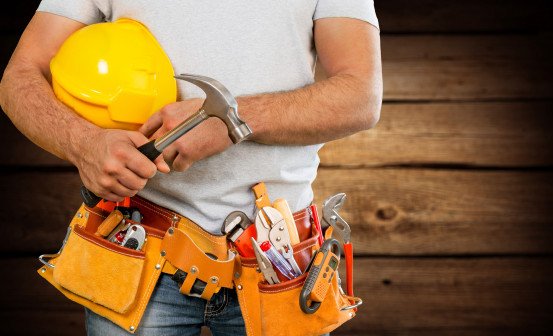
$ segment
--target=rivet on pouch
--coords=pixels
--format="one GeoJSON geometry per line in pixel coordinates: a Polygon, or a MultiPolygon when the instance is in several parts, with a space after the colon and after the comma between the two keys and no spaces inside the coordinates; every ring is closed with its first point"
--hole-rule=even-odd
{"type": "Polygon", "coordinates": [[[160,254],[163,258],[166,254],[166,253],[163,249],[160,253],[160,254]]]}
{"type": "Polygon", "coordinates": [[[42,268],[41,269],[41,273],[45,273],[46,269],[44,267],[42,268]]]}
{"type": "Polygon", "coordinates": [[[237,272],[234,274],[235,278],[239,278],[240,277],[240,273],[237,272]]]}
{"type": "Polygon", "coordinates": [[[193,274],[198,272],[198,270],[196,266],[192,266],[190,270],[191,274],[192,272],[193,274]]]}
{"type": "Polygon", "coordinates": [[[156,270],[158,270],[162,267],[161,266],[160,264],[156,264],[155,267],[156,270]]]}
{"type": "Polygon", "coordinates": [[[351,318],[353,317],[353,313],[351,311],[349,314],[350,319],[351,318]]]}
{"type": "Polygon", "coordinates": [[[134,326],[130,326],[129,329],[131,332],[135,330],[135,327],[134,326]]]}
{"type": "Polygon", "coordinates": [[[89,216],[89,213],[87,212],[85,212],[85,215],[84,215],[87,220],[89,216]]]}
{"type": "Polygon", "coordinates": [[[238,290],[242,290],[243,286],[242,288],[242,285],[238,285],[237,288],[238,290]]]}
{"type": "Polygon", "coordinates": [[[169,228],[168,230],[168,234],[171,235],[174,233],[174,229],[173,228],[169,228]]]}
{"type": "Polygon", "coordinates": [[[78,218],[82,218],[83,215],[79,212],[76,214],[77,219],[78,218]]]}
{"type": "Polygon", "coordinates": [[[218,277],[214,276],[213,275],[210,279],[211,283],[215,283],[214,284],[218,282],[219,281],[218,277]]]}

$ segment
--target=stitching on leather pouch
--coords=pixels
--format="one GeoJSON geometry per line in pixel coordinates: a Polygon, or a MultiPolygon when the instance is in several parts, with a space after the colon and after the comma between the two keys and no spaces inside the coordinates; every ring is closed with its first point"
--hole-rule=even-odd
{"type": "Polygon", "coordinates": [[[96,215],[103,218],[105,218],[108,216],[105,216],[102,214],[89,209],[87,211],[96,215]]]}
{"type": "MultiPolygon", "coordinates": [[[[191,229],[205,237],[211,241],[219,245],[227,244],[226,243],[226,241],[218,241],[213,238],[207,233],[193,226],[187,226],[187,228],[191,229]]],[[[166,218],[171,222],[172,222],[172,217],[167,216],[165,213],[160,212],[160,211],[164,211],[156,208],[151,207],[149,204],[144,203],[136,198],[135,202],[166,218]]]]}
{"type": "Polygon", "coordinates": [[[294,218],[305,218],[308,214],[309,213],[305,210],[303,210],[299,213],[294,214],[294,218]]]}
{"type": "Polygon", "coordinates": [[[124,255],[130,257],[142,259],[146,258],[145,257],[145,256],[129,254],[122,251],[117,250],[113,249],[108,246],[99,244],[95,241],[89,237],[85,236],[80,233],[76,231],[74,231],[76,235],[95,245],[106,249],[118,254],[124,255]]]}
{"type": "Polygon", "coordinates": [[[165,213],[161,210],[157,208],[153,207],[146,203],[144,203],[141,201],[137,199],[135,199],[134,202],[143,206],[169,220],[169,224],[170,223],[172,222],[172,218],[165,213]]]}
{"type": "MultiPolygon", "coordinates": [[[[150,299],[152,292],[151,288],[155,278],[157,280],[154,282],[157,282],[158,276],[156,276],[156,274],[161,272],[161,267],[160,269],[155,271],[152,275],[146,291],[144,296],[143,297],[139,302],[139,314],[137,314],[133,320],[132,325],[133,326],[135,326],[135,331],[136,329],[137,325],[140,315],[140,319],[142,317],[146,306],[147,301],[150,299]],[[148,298],[148,300],[145,299],[148,298]]],[[[163,257],[160,257],[156,263],[161,265],[161,261],[163,260],[163,257]]]]}
{"type": "MultiPolygon", "coordinates": [[[[251,329],[252,328],[246,302],[245,299],[245,294],[241,294],[243,295],[238,295],[239,299],[243,303],[240,307],[242,311],[242,314],[245,321],[245,324],[248,329],[249,326],[250,332],[250,333],[254,333],[253,332],[251,329]]],[[[243,284],[239,283],[239,285],[245,286],[243,284]]]]}
{"type": "Polygon", "coordinates": [[[298,283],[289,287],[285,287],[281,289],[269,289],[271,288],[265,289],[260,289],[260,292],[263,293],[278,293],[283,292],[303,286],[303,282],[298,282],[298,283]]]}
{"type": "Polygon", "coordinates": [[[214,243],[218,245],[222,245],[225,244],[226,246],[226,241],[219,241],[212,237],[210,234],[203,231],[197,228],[192,225],[193,226],[188,226],[186,227],[202,235],[214,243]]]}

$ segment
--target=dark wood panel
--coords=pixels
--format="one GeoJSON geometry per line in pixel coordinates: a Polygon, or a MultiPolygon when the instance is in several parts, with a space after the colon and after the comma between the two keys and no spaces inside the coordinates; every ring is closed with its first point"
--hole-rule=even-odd
{"type": "Polygon", "coordinates": [[[0,13],[0,32],[8,32],[21,33],[35,12],[41,0],[19,0],[8,3],[10,4],[4,3],[4,8],[0,13]]]}
{"type": "MultiPolygon", "coordinates": [[[[544,0],[533,0],[525,1],[523,6],[519,1],[511,0],[473,0],[461,1],[419,0],[415,1],[403,0],[376,0],[375,5],[383,33],[396,32],[460,32],[507,31],[521,31],[551,29],[551,22],[547,14],[548,2],[544,0]]],[[[40,0],[21,0],[10,4],[9,8],[0,12],[0,31],[19,31],[25,26],[38,6],[40,0]]]]}
{"type": "MultiPolygon", "coordinates": [[[[553,286],[553,261],[549,258],[478,258],[470,259],[414,258],[357,258],[354,272],[356,294],[364,299],[364,304],[360,309],[356,318],[342,326],[333,334],[350,335],[519,335],[549,334],[551,330],[550,319],[553,313],[553,306],[549,299],[553,286]]],[[[1,260],[3,269],[10,270],[10,277],[3,277],[0,315],[2,331],[9,331],[21,335],[82,335],[82,308],[68,300],[34,272],[40,266],[35,258],[13,258],[1,260]],[[41,326],[39,334],[36,327],[41,326]]]]}
{"type": "MultiPolygon", "coordinates": [[[[314,185],[316,204],[321,205],[324,198],[338,192],[348,193],[348,199],[343,210],[343,215],[353,228],[352,238],[357,253],[412,255],[426,254],[450,254],[547,253],[553,252],[550,208],[553,197],[553,173],[403,169],[320,169],[314,185]]],[[[3,202],[5,209],[11,209],[0,214],[0,233],[6,238],[0,249],[8,253],[25,252],[41,253],[57,251],[65,233],[65,229],[81,202],[78,192],[81,183],[76,173],[14,173],[0,177],[4,197],[3,202]]]]}
{"type": "Polygon", "coordinates": [[[550,208],[553,197],[553,173],[528,172],[405,169],[320,169],[314,184],[316,204],[321,205],[324,198],[339,192],[345,192],[348,196],[341,215],[351,224],[354,249],[359,253],[409,255],[440,254],[444,255],[453,254],[544,253],[553,251],[550,208]]]}
{"type": "Polygon", "coordinates": [[[64,237],[67,226],[81,203],[79,191],[81,184],[80,179],[77,173],[49,173],[31,172],[29,173],[5,173],[0,176],[0,196],[4,209],[0,214],[0,233],[9,237],[10,242],[3,251],[11,254],[21,252],[40,254],[57,252],[64,237]]]}
{"type": "Polygon", "coordinates": [[[33,143],[18,130],[7,116],[0,110],[1,114],[0,115],[0,142],[9,145],[2,148],[0,159],[0,165],[7,166],[16,166],[20,165],[33,166],[64,166],[68,167],[72,165],[68,162],[60,159],[43,149],[33,143]]]}
{"type": "Polygon", "coordinates": [[[552,293],[553,275],[551,259],[503,258],[478,259],[380,259],[357,259],[355,269],[355,282],[356,294],[363,298],[365,303],[360,309],[355,320],[344,325],[336,334],[351,335],[540,335],[550,334],[552,330],[553,304],[549,299],[552,293]]]}
{"type": "MultiPolygon", "coordinates": [[[[549,81],[553,72],[553,65],[548,61],[553,55],[552,40],[546,35],[402,35],[381,35],[384,85],[384,99],[394,101],[425,100],[462,100],[535,99],[552,97],[549,81]]],[[[318,64],[317,81],[325,78],[324,70],[318,64]]]]}
{"type": "Polygon", "coordinates": [[[375,5],[383,33],[398,32],[423,32],[427,33],[434,32],[486,32],[545,30],[551,29],[552,25],[547,13],[549,3],[545,0],[534,0],[526,1],[522,4],[515,0],[479,0],[457,1],[429,0],[375,0],[375,5]]]}
{"type": "Polygon", "coordinates": [[[414,104],[384,104],[379,122],[375,128],[343,139],[327,143],[319,153],[322,165],[341,166],[372,166],[402,164],[450,164],[522,167],[553,164],[553,137],[550,129],[553,124],[553,102],[539,102],[531,103],[512,102],[508,103],[436,103],[414,104]]]}
{"type": "Polygon", "coordinates": [[[491,36],[485,35],[470,36],[456,35],[417,35],[411,36],[400,35],[396,36],[382,36],[382,47],[384,90],[384,98],[390,100],[446,100],[459,99],[464,100],[481,99],[551,98],[550,82],[553,66],[550,61],[552,40],[546,36],[504,35],[491,36]]]}

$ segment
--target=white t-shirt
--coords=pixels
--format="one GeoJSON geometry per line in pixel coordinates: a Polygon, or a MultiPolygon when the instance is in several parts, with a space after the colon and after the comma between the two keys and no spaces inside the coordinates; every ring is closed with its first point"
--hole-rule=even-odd
{"type": "MultiPolygon", "coordinates": [[[[209,0],[191,2],[178,0],[43,0],[37,10],[61,15],[86,24],[115,20],[124,17],[135,19],[146,25],[157,39],[171,60],[176,74],[183,73],[199,74],[217,79],[235,96],[292,90],[313,83],[316,55],[313,39],[313,21],[324,17],[346,17],[360,19],[378,27],[373,0],[227,0],[223,1],[209,0]]],[[[231,211],[242,210],[253,219],[255,208],[251,187],[261,181],[265,182],[271,199],[285,198],[294,212],[306,207],[312,202],[313,196],[311,185],[316,176],[319,160],[317,152],[323,145],[297,146],[264,145],[245,140],[221,153],[195,163],[187,171],[156,175],[139,195],[189,218],[211,233],[219,234],[224,219],[231,211]]],[[[180,98],[204,97],[202,91],[191,84],[178,81],[180,98]]]]}

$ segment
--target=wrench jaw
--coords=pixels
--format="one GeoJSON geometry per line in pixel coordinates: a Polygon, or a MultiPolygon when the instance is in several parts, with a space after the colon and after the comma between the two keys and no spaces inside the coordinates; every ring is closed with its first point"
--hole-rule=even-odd
{"type": "Polygon", "coordinates": [[[345,243],[350,242],[351,234],[351,230],[349,226],[345,220],[340,216],[338,212],[341,208],[345,201],[346,197],[346,193],[339,193],[326,199],[323,204],[323,221],[328,225],[333,227],[336,232],[341,236],[345,243]]]}

